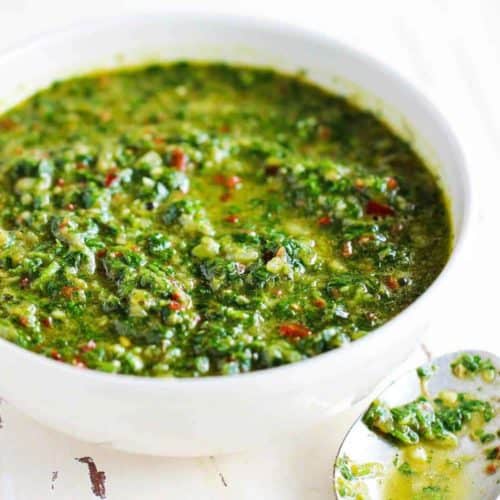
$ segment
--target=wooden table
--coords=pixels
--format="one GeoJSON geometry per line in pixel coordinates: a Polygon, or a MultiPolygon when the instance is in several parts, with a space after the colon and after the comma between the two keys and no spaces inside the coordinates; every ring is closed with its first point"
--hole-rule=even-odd
{"type": "MultiPolygon", "coordinates": [[[[468,347],[500,352],[500,329],[497,324],[500,308],[500,222],[500,99],[500,3],[494,0],[386,1],[324,1],[290,2],[255,0],[251,2],[217,0],[210,2],[210,10],[264,15],[322,31],[352,44],[385,61],[413,82],[434,101],[451,123],[465,150],[472,174],[475,197],[472,235],[464,259],[462,272],[456,279],[454,290],[438,315],[429,319],[430,327],[425,343],[399,371],[416,366],[428,356],[468,347]]],[[[360,406],[290,441],[269,443],[267,448],[240,455],[194,459],[162,459],[129,455],[88,445],[45,428],[19,413],[4,400],[0,405],[0,500],[82,500],[95,498],[89,476],[90,462],[79,462],[75,458],[92,457],[97,472],[104,471],[107,498],[111,500],[289,499],[312,500],[331,498],[331,469],[336,450],[345,431],[362,410],[360,406]]],[[[108,16],[119,12],[157,9],[176,2],[87,0],[80,4],[59,0],[46,1],[0,0],[0,49],[32,35],[89,16],[108,16]]],[[[187,2],[195,10],[208,10],[207,1],[187,2]]]]}

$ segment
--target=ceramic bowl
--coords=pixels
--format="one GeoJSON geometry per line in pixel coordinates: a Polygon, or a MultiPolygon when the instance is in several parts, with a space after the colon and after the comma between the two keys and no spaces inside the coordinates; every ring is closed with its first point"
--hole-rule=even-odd
{"type": "Polygon", "coordinates": [[[406,138],[439,176],[450,201],[454,227],[454,248],[448,264],[429,289],[414,303],[391,321],[365,337],[347,346],[295,364],[236,376],[183,379],[143,378],[78,369],[40,356],[0,339],[0,394],[24,413],[49,426],[83,440],[126,451],[156,455],[197,456],[235,452],[262,445],[275,438],[300,432],[343,410],[367,394],[381,378],[403,361],[415,348],[435,307],[444,299],[450,274],[457,271],[457,257],[464,239],[469,211],[469,185],[463,155],[450,129],[434,107],[413,87],[386,66],[332,39],[268,21],[173,12],[125,17],[80,26],[43,37],[0,56],[0,106],[5,109],[55,80],[102,68],[111,68],[151,61],[167,61],[183,59],[212,60],[267,66],[288,72],[305,70],[310,80],[354,100],[359,106],[377,113],[395,130],[406,138]]]}

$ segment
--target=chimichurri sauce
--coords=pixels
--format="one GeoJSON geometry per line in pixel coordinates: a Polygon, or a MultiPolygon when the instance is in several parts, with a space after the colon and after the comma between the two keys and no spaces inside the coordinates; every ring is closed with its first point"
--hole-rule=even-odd
{"type": "Polygon", "coordinates": [[[436,181],[407,143],[397,137],[372,115],[296,77],[284,76],[273,71],[217,64],[197,65],[182,63],[94,74],[53,84],[0,117],[0,336],[28,349],[83,368],[148,376],[192,376],[239,373],[295,362],[341,346],[363,336],[404,309],[428,287],[442,269],[449,255],[451,235],[448,211],[436,181]]]}

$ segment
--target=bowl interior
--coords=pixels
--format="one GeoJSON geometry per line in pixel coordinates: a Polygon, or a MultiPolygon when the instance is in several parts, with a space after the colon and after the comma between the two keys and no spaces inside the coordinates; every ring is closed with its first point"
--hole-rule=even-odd
{"type": "Polygon", "coordinates": [[[456,238],[464,221],[464,212],[467,199],[465,173],[456,166],[462,163],[459,152],[448,129],[425,99],[394,73],[367,57],[333,41],[290,28],[256,20],[179,14],[167,16],[136,16],[115,21],[97,22],[80,26],[68,32],[63,31],[44,39],[36,40],[20,49],[0,58],[0,112],[56,80],[100,69],[143,64],[148,62],[169,61],[186,59],[208,61],[212,60],[260,66],[269,66],[287,72],[305,71],[309,79],[325,88],[345,96],[361,107],[373,111],[401,136],[407,140],[439,178],[449,198],[456,238]]]}
{"type": "MultiPolygon", "coordinates": [[[[1,394],[26,413],[50,426],[87,441],[104,442],[115,448],[158,455],[195,456],[239,451],[265,443],[277,434],[288,434],[313,425],[339,411],[368,393],[384,375],[407,357],[415,346],[436,296],[429,289],[412,305],[375,332],[347,346],[298,363],[231,377],[206,377],[198,379],[154,379],[79,370],[27,351],[0,339],[1,394]]],[[[287,72],[306,71],[310,80],[349,99],[378,115],[401,136],[408,140],[439,178],[449,199],[454,227],[455,245],[452,262],[463,236],[469,211],[469,185],[461,151],[448,127],[437,112],[418,92],[383,65],[330,39],[272,22],[231,17],[175,13],[136,16],[78,26],[35,40],[20,48],[0,56],[0,112],[56,80],[100,69],[163,61],[186,59],[208,61],[212,60],[271,67],[287,72]]],[[[445,282],[449,263],[431,289],[445,282]]]]}

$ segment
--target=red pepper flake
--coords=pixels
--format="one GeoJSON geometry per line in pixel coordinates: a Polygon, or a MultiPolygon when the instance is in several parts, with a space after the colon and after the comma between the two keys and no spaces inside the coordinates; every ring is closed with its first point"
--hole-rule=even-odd
{"type": "Polygon", "coordinates": [[[66,208],[70,211],[74,211],[76,208],[76,207],[73,203],[69,203],[66,208]]]}
{"type": "Polygon", "coordinates": [[[187,156],[183,151],[183,150],[179,148],[175,148],[171,153],[170,161],[170,165],[176,169],[176,170],[183,171],[186,169],[187,161],[187,156]]]}
{"type": "Polygon", "coordinates": [[[230,200],[232,196],[231,193],[227,192],[224,192],[220,197],[220,201],[222,202],[226,202],[230,200]]]}
{"type": "Polygon", "coordinates": [[[326,301],[322,298],[318,298],[313,301],[313,303],[314,305],[319,308],[322,309],[326,307],[326,301]]]}
{"type": "Polygon", "coordinates": [[[56,181],[56,185],[59,187],[63,187],[65,184],[65,180],[62,178],[58,178],[56,181]]]}
{"type": "Polygon", "coordinates": [[[236,176],[229,176],[227,177],[221,174],[217,174],[214,178],[214,182],[219,185],[223,186],[229,189],[235,189],[242,181],[240,177],[236,176]]]}
{"type": "Polygon", "coordinates": [[[237,215],[233,214],[229,215],[225,218],[225,221],[230,223],[235,224],[239,222],[239,218],[237,215]]]}
{"type": "Polygon", "coordinates": [[[171,295],[171,299],[175,301],[179,301],[183,298],[182,297],[181,293],[177,292],[173,292],[171,295]]]}
{"type": "Polygon", "coordinates": [[[281,289],[277,289],[272,293],[277,297],[281,297],[283,295],[283,291],[281,289]]]}
{"type": "Polygon", "coordinates": [[[221,126],[219,130],[223,133],[228,133],[230,130],[230,126],[228,124],[225,124],[221,125],[221,126]]]}
{"type": "Polygon", "coordinates": [[[91,339],[85,344],[80,347],[80,351],[84,352],[88,352],[93,350],[96,348],[96,344],[94,340],[91,339]]]}
{"type": "Polygon", "coordinates": [[[76,290],[76,288],[72,286],[65,286],[61,288],[61,293],[65,298],[70,299],[71,299],[73,294],[76,290]]]}
{"type": "Polygon", "coordinates": [[[62,356],[61,355],[57,350],[53,350],[50,355],[55,360],[60,361],[62,360],[62,356]]]}
{"type": "Polygon", "coordinates": [[[228,189],[233,189],[237,187],[242,181],[238,176],[231,176],[226,179],[226,183],[225,184],[228,189]]]}
{"type": "Polygon", "coordinates": [[[20,283],[19,283],[21,288],[26,288],[30,285],[30,281],[28,277],[23,277],[20,279],[20,283]]]}
{"type": "Polygon", "coordinates": [[[78,162],[76,165],[77,170],[83,170],[87,168],[87,164],[83,162],[78,162]]]}
{"type": "Polygon", "coordinates": [[[96,256],[99,258],[101,258],[105,257],[107,253],[107,249],[105,248],[101,248],[96,252],[96,256]]]}
{"type": "Polygon", "coordinates": [[[62,230],[68,226],[69,222],[67,219],[63,219],[60,223],[59,225],[59,229],[62,230]]]}
{"type": "Polygon", "coordinates": [[[398,183],[396,179],[393,177],[389,177],[386,184],[388,189],[391,190],[393,190],[397,188],[398,187],[398,183]]]}
{"type": "Polygon", "coordinates": [[[105,187],[110,187],[118,178],[118,176],[116,170],[111,170],[113,171],[108,172],[105,179],[104,183],[105,187]]]}
{"type": "Polygon", "coordinates": [[[345,258],[352,256],[353,252],[352,242],[351,241],[347,241],[343,243],[341,252],[343,257],[347,257],[345,258]]]}
{"type": "Polygon", "coordinates": [[[41,322],[44,327],[48,328],[52,328],[53,324],[53,320],[52,317],[48,316],[49,317],[42,318],[41,322]]]}
{"type": "Polygon", "coordinates": [[[181,310],[183,306],[182,305],[180,302],[173,300],[168,305],[169,309],[173,311],[177,311],[181,310]]]}
{"type": "Polygon", "coordinates": [[[87,368],[87,364],[81,358],[77,357],[75,357],[72,362],[73,366],[84,369],[87,368]]]}
{"type": "Polygon", "coordinates": [[[311,331],[305,326],[300,324],[294,323],[286,323],[279,326],[279,331],[282,336],[294,338],[304,338],[310,335],[311,331]]]}
{"type": "Polygon", "coordinates": [[[20,317],[19,318],[19,322],[23,327],[27,327],[29,324],[29,319],[27,317],[23,316],[22,316],[20,317]]]}
{"type": "Polygon", "coordinates": [[[389,276],[386,281],[387,286],[392,290],[395,290],[399,288],[399,284],[397,279],[393,276],[389,276]]]}
{"type": "Polygon", "coordinates": [[[156,135],[153,139],[153,142],[158,145],[163,145],[165,143],[165,139],[161,137],[157,136],[156,135]]]}
{"type": "Polygon", "coordinates": [[[485,470],[487,474],[491,475],[495,474],[498,468],[498,465],[494,463],[491,463],[487,465],[485,470]]]}
{"type": "Polygon", "coordinates": [[[396,214],[393,208],[387,205],[377,202],[373,200],[369,200],[366,206],[366,213],[369,215],[386,217],[384,216],[390,216],[396,214]]]}
{"type": "Polygon", "coordinates": [[[333,219],[331,217],[327,216],[323,216],[318,219],[318,224],[322,225],[323,226],[330,225],[333,221],[333,219]]]}

